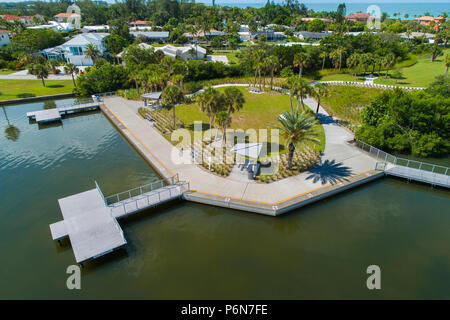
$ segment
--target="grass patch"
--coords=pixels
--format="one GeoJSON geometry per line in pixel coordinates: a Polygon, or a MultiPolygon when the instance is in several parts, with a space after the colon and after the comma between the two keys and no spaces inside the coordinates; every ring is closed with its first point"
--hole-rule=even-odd
{"type": "Polygon", "coordinates": [[[8,100],[31,97],[43,96],[50,95],[67,93],[71,93],[74,87],[72,80],[51,80],[45,81],[46,87],[43,86],[41,80],[0,80],[0,101],[8,100]]]}
{"type": "Polygon", "coordinates": [[[213,50],[215,51],[211,54],[214,55],[224,55],[227,57],[229,64],[238,64],[240,60],[239,59],[238,57],[239,51],[235,50],[234,51],[228,50],[213,50]]]}
{"type": "Polygon", "coordinates": [[[13,70],[4,68],[2,69],[0,69],[0,73],[1,75],[5,75],[17,72],[17,70],[13,70]]]}
{"type": "MultiPolygon", "coordinates": [[[[247,88],[239,88],[243,93],[246,101],[243,108],[238,112],[232,115],[232,121],[230,129],[241,129],[245,131],[249,129],[254,129],[258,132],[258,129],[270,129],[279,124],[277,118],[282,112],[290,110],[289,98],[287,95],[266,93],[260,94],[254,94],[249,92],[247,88]]],[[[188,130],[192,130],[194,121],[202,121],[206,130],[209,125],[209,119],[197,103],[178,106],[176,112],[178,118],[182,120],[188,130]]],[[[321,143],[313,148],[319,151],[323,151],[325,141],[323,127],[319,123],[316,128],[320,136],[321,143]]],[[[280,148],[282,154],[288,151],[282,144],[284,143],[282,137],[280,137],[280,148]]],[[[225,88],[219,88],[218,91],[223,91],[225,88]]]]}
{"type": "Polygon", "coordinates": [[[377,96],[384,90],[378,89],[343,86],[328,86],[330,96],[322,99],[322,104],[326,109],[330,115],[337,118],[341,124],[353,130],[355,126],[358,126],[361,122],[360,112],[363,107],[369,104],[377,96]]]}
{"type": "Polygon", "coordinates": [[[433,81],[434,83],[436,77],[444,74],[445,70],[444,64],[444,60],[445,54],[450,53],[450,49],[446,49],[448,50],[444,50],[444,56],[439,57],[433,62],[430,61],[431,56],[429,54],[421,56],[417,59],[417,63],[410,67],[403,68],[401,69],[402,77],[397,79],[392,76],[393,70],[389,74],[389,78],[385,80],[384,76],[375,80],[376,85],[377,84],[396,85],[407,86],[428,87],[433,81]]]}

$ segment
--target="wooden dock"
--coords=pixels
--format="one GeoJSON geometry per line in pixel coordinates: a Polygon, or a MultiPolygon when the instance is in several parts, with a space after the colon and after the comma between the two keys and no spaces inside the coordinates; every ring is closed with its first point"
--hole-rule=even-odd
{"type": "Polygon", "coordinates": [[[29,119],[34,119],[38,123],[52,122],[61,120],[63,115],[67,115],[80,112],[94,110],[99,108],[99,102],[88,103],[68,106],[66,106],[52,109],[33,111],[26,114],[29,119]]]}
{"type": "Polygon", "coordinates": [[[97,184],[95,189],[70,196],[58,200],[62,215],[64,219],[50,225],[52,239],[59,242],[64,238],[69,237],[75,257],[76,262],[80,264],[89,260],[97,258],[123,246],[127,243],[122,230],[116,219],[118,219],[148,208],[153,207],[170,200],[181,198],[184,192],[189,190],[189,184],[185,182],[180,182],[176,176],[171,178],[172,185],[166,185],[167,182],[163,180],[136,188],[105,198],[97,184]],[[136,194],[136,190],[141,191],[136,194]]]}

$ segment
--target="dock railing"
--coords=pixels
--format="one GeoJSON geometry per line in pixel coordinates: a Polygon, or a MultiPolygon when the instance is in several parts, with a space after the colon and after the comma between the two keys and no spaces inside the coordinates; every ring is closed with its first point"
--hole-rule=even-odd
{"type": "Polygon", "coordinates": [[[412,169],[426,171],[437,174],[441,174],[443,175],[450,176],[450,171],[448,167],[441,166],[424,162],[422,162],[404,158],[400,158],[376,148],[370,145],[359,140],[355,139],[355,145],[359,148],[385,163],[390,163],[396,166],[400,166],[412,169]]]}
{"type": "Polygon", "coordinates": [[[113,205],[120,202],[121,206],[126,200],[131,199],[130,202],[135,201],[135,198],[140,196],[146,193],[154,192],[158,192],[158,196],[161,200],[161,193],[165,193],[169,192],[171,198],[173,192],[170,188],[162,189],[163,188],[170,185],[179,186],[181,189],[181,194],[189,190],[189,183],[184,181],[180,181],[178,175],[178,174],[169,178],[160,180],[137,187],[118,193],[105,197],[105,204],[108,206],[115,206],[113,205]]]}

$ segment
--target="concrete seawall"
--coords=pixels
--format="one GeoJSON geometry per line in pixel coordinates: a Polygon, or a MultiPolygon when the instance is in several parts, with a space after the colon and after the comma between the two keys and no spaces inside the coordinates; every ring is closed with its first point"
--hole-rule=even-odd
{"type": "Polygon", "coordinates": [[[75,95],[74,93],[66,93],[64,94],[60,94],[43,96],[33,97],[22,98],[20,99],[8,100],[0,101],[0,105],[7,105],[24,103],[31,102],[41,101],[50,99],[54,99],[69,98],[76,96],[75,95]]]}

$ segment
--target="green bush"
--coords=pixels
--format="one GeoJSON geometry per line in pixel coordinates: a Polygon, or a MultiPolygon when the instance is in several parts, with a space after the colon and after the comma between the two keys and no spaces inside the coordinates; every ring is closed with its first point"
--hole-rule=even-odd
{"type": "Polygon", "coordinates": [[[392,91],[386,91],[373,100],[371,104],[362,110],[362,126],[357,129],[355,134],[356,138],[385,151],[392,151],[424,157],[435,156],[443,156],[448,154],[450,150],[450,117],[449,113],[450,105],[450,97],[446,94],[440,94],[446,92],[442,83],[436,83],[428,90],[408,93],[399,89],[392,91]]]}

